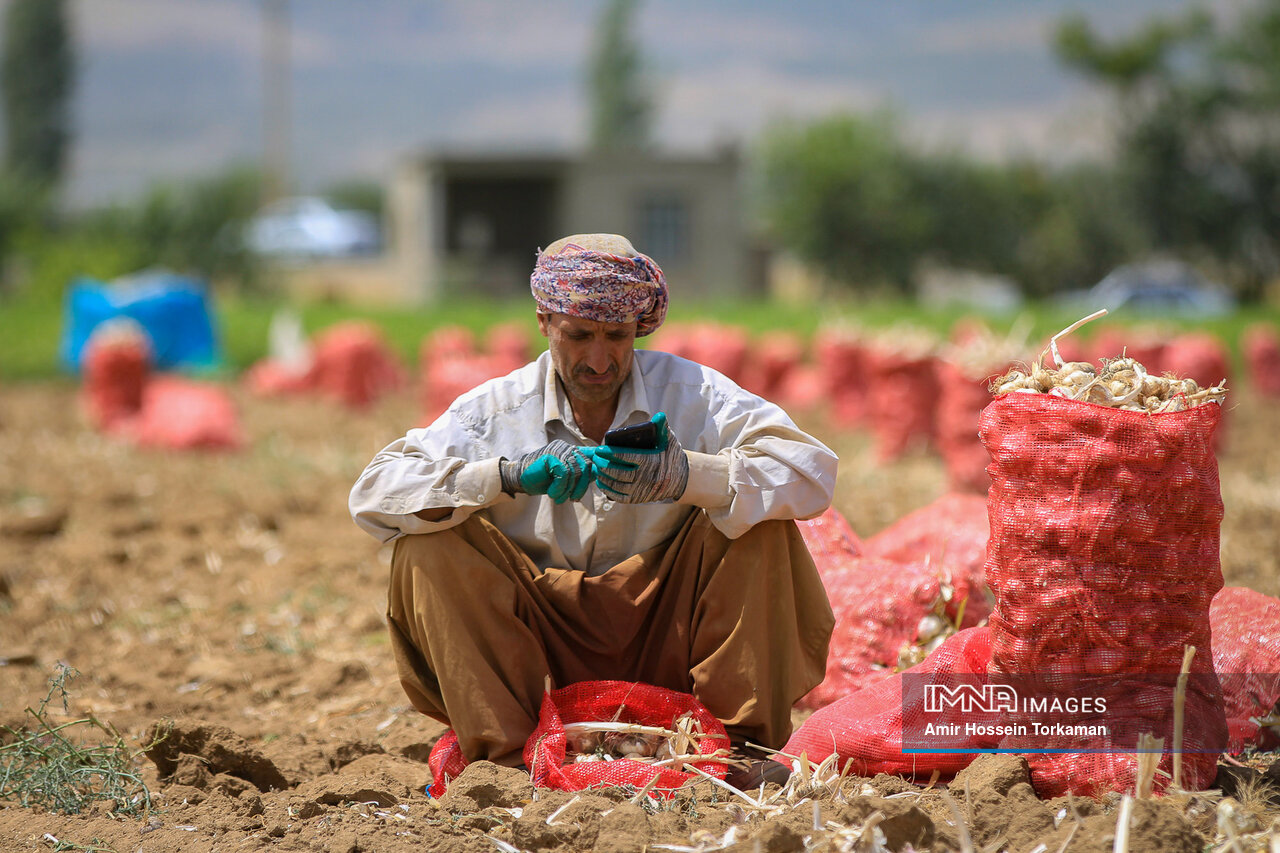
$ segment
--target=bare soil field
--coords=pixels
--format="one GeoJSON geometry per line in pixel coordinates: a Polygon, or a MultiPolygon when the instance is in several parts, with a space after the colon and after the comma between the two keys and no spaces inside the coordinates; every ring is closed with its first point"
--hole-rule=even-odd
{"type": "MultiPolygon", "coordinates": [[[[358,414],[316,399],[265,400],[234,392],[251,445],[240,453],[167,453],[137,450],[94,433],[84,424],[73,385],[50,383],[0,388],[0,726],[27,727],[61,661],[78,672],[47,710],[57,723],[93,716],[118,728],[131,750],[140,752],[161,728],[169,737],[135,764],[154,801],[146,814],[120,815],[105,801],[70,816],[41,807],[0,806],[0,850],[191,851],[449,851],[836,850],[1113,850],[1116,822],[1114,801],[1043,802],[1033,794],[1020,758],[986,755],[949,786],[919,787],[897,778],[847,779],[837,792],[793,789],[756,811],[707,785],[658,809],[641,808],[624,789],[574,794],[533,790],[526,775],[482,762],[472,766],[439,801],[428,797],[427,753],[443,728],[411,709],[397,681],[383,622],[388,551],[353,526],[345,509],[349,486],[373,453],[418,421],[419,411],[410,393],[358,414]]],[[[1280,596],[1280,403],[1260,401],[1247,390],[1231,394],[1220,468],[1225,510],[1221,553],[1226,582],[1280,596]]],[[[836,505],[864,536],[941,496],[946,482],[940,462],[921,452],[879,467],[864,434],[834,432],[817,416],[799,419],[842,454],[836,505]]],[[[1136,803],[1128,850],[1199,850],[1226,839],[1218,828],[1217,797],[1210,794],[1136,803]]],[[[1265,797],[1245,791],[1246,804],[1268,824],[1265,797]]]]}

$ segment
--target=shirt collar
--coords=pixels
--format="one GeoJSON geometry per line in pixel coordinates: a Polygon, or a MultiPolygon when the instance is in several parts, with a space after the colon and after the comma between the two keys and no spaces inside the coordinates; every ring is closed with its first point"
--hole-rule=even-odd
{"type": "MultiPolygon", "coordinates": [[[[639,357],[641,350],[634,351],[630,375],[620,390],[619,400],[612,428],[652,418],[639,357]],[[635,418],[636,413],[642,417],[635,418]]],[[[549,425],[557,420],[575,432],[579,432],[573,419],[571,407],[564,389],[558,378],[548,350],[539,357],[544,360],[545,375],[544,380],[544,424],[549,425]]]]}

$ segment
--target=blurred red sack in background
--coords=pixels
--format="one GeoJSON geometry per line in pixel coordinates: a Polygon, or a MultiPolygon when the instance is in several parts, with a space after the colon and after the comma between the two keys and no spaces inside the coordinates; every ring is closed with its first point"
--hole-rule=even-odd
{"type": "Polygon", "coordinates": [[[139,446],[169,449],[231,450],[241,448],[245,442],[234,403],[224,389],[215,385],[172,376],[159,376],[149,383],[145,389],[142,409],[128,431],[131,437],[139,446]]]}
{"type": "Polygon", "coordinates": [[[773,402],[780,402],[787,394],[787,385],[803,362],[804,350],[803,344],[798,336],[791,332],[773,331],[763,335],[753,342],[748,353],[740,384],[747,390],[773,402]]]}
{"type": "Polygon", "coordinates": [[[914,445],[925,447],[932,446],[935,434],[935,417],[938,389],[933,356],[917,357],[873,351],[869,360],[867,409],[870,429],[874,437],[877,461],[886,464],[903,455],[914,445]]]}
{"type": "Polygon", "coordinates": [[[1201,332],[1193,332],[1177,336],[1166,344],[1160,360],[1161,370],[1182,378],[1192,378],[1203,388],[1229,382],[1231,372],[1230,355],[1225,344],[1212,334],[1201,332]]]}
{"type": "Polygon", "coordinates": [[[82,361],[81,399],[89,420],[96,429],[106,432],[117,432],[127,429],[127,424],[142,410],[144,391],[152,372],[152,352],[148,336],[140,326],[133,322],[112,322],[101,325],[92,335],[86,345],[82,361]]]}
{"type": "Polygon", "coordinates": [[[375,325],[362,321],[345,321],[321,331],[314,339],[313,347],[312,386],[321,393],[350,408],[361,409],[368,407],[386,394],[402,387],[405,381],[404,370],[375,325]]]}
{"type": "Polygon", "coordinates": [[[718,371],[738,384],[743,384],[751,346],[746,330],[732,326],[713,323],[696,324],[690,331],[690,337],[686,345],[688,350],[687,358],[718,371]]]}
{"type": "MultiPolygon", "coordinates": [[[[992,399],[987,378],[974,379],[953,363],[940,360],[937,364],[939,390],[935,418],[936,447],[945,465],[949,487],[953,491],[965,491],[985,494],[990,482],[986,467],[990,458],[978,435],[978,418],[982,410],[992,399]]],[[[1000,375],[1004,371],[992,371],[992,376],[1000,375]]]]}
{"type": "Polygon", "coordinates": [[[1271,398],[1280,397],[1280,334],[1272,327],[1262,324],[1254,324],[1244,331],[1241,341],[1241,352],[1249,379],[1252,385],[1260,395],[1271,398]]]}
{"type": "Polygon", "coordinates": [[[267,397],[303,393],[313,390],[313,370],[312,366],[299,370],[270,359],[262,359],[251,366],[245,373],[243,380],[250,392],[256,395],[267,397]]]}
{"type": "Polygon", "coordinates": [[[485,334],[484,347],[491,360],[491,368],[496,376],[502,376],[527,364],[533,357],[530,337],[523,326],[513,323],[496,324],[485,334]]]}
{"type": "Polygon", "coordinates": [[[822,388],[829,406],[828,417],[837,427],[848,428],[861,424],[867,418],[867,405],[869,357],[866,345],[847,333],[836,330],[819,331],[813,343],[814,356],[822,388]]]}

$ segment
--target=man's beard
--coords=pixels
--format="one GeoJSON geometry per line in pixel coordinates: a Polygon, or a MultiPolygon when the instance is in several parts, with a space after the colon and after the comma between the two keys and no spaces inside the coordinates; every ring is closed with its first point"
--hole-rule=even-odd
{"type": "Polygon", "coordinates": [[[596,403],[607,401],[614,398],[620,389],[623,380],[615,376],[613,381],[606,384],[587,383],[578,381],[578,374],[573,374],[565,384],[571,395],[585,402],[596,403]]]}

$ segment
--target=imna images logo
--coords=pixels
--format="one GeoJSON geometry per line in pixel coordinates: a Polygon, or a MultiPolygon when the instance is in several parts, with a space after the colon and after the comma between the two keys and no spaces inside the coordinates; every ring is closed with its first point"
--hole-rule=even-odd
{"type": "Polygon", "coordinates": [[[1018,711],[1018,695],[1012,686],[1000,684],[961,684],[953,686],[943,684],[931,683],[924,685],[924,710],[928,713],[939,713],[949,708],[955,708],[964,713],[993,713],[1018,711]]]}

